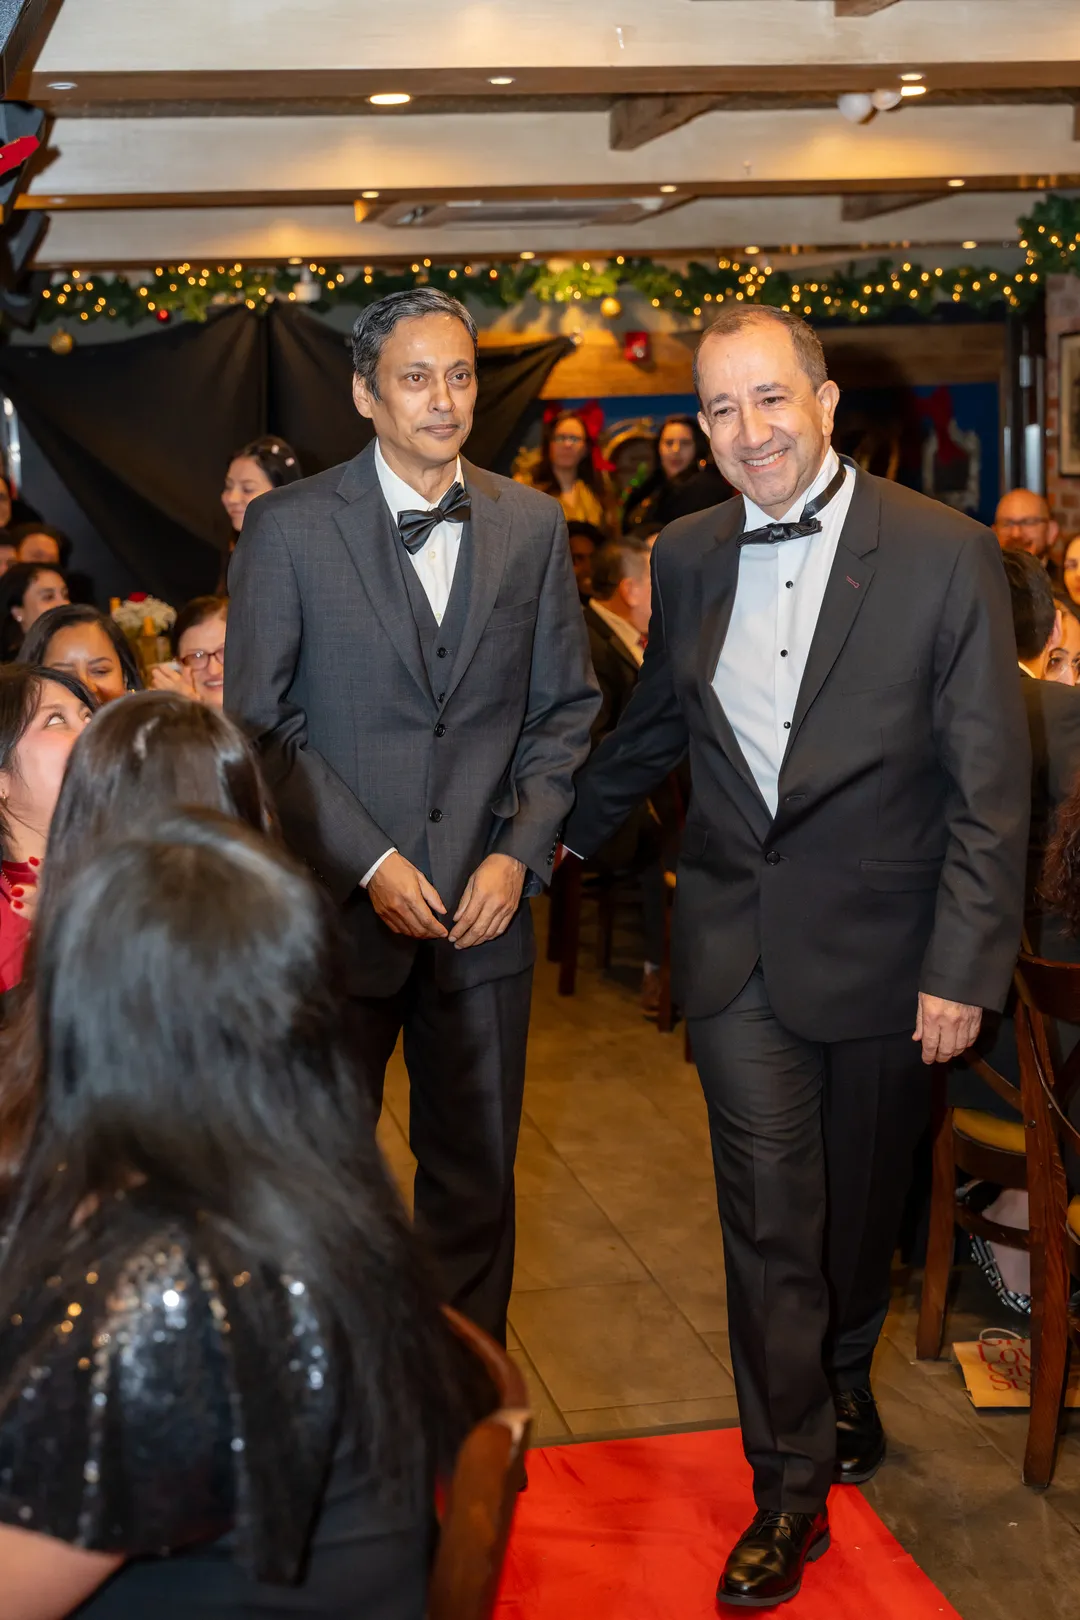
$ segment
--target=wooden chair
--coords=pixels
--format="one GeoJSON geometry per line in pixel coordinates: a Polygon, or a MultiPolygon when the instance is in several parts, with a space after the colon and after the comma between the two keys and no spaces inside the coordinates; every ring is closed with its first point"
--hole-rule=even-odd
{"type": "Polygon", "coordinates": [[[955,1227],[1011,1248],[1029,1249],[1029,1233],[997,1223],[956,1201],[956,1171],[1015,1190],[1025,1190],[1028,1185],[1028,1157],[1021,1092],[981,1058],[969,1054],[968,1065],[1009,1105],[1018,1111],[1015,1123],[979,1110],[949,1107],[947,1100],[947,1072],[943,1068],[935,1076],[933,1120],[933,1163],[929,1230],[916,1339],[916,1352],[918,1359],[937,1359],[941,1351],[949,1285],[955,1250],[955,1227]]]}
{"type": "Polygon", "coordinates": [[[547,948],[547,960],[559,963],[558,995],[571,997],[575,992],[579,953],[582,905],[587,898],[598,902],[598,925],[596,965],[602,972],[611,964],[615,909],[615,879],[604,874],[589,873],[584,863],[575,856],[567,854],[551,883],[547,948]]]}
{"type": "Polygon", "coordinates": [[[428,1595],[428,1620],[489,1620],[493,1614],[511,1525],[524,1474],[524,1458],[528,1445],[532,1420],[525,1383],[515,1364],[487,1334],[447,1306],[444,1311],[452,1329],[484,1366],[498,1393],[500,1408],[473,1429],[461,1447],[446,1497],[439,1539],[428,1595]]]}
{"type": "Polygon", "coordinates": [[[1080,1025],[1080,965],[1051,962],[1021,953],[1017,974],[1020,996],[1016,1020],[1023,1095],[1031,1145],[1030,1206],[1032,1282],[1032,1397],[1023,1473],[1025,1484],[1044,1489],[1053,1476],[1072,1342],[1080,1343],[1080,1316],[1071,1308],[1070,1297],[1080,1276],[1080,1197],[1069,1198],[1063,1150],[1080,1153],[1080,1133],[1069,1118],[1069,1108],[1080,1081],[1080,1044],[1061,1062],[1053,1021],[1080,1025]]]}

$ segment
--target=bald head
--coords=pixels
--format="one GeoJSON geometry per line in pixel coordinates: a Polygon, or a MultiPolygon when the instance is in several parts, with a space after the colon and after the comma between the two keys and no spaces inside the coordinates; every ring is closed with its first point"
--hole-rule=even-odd
{"type": "Polygon", "coordinates": [[[1058,524],[1052,520],[1049,506],[1045,498],[1033,491],[1021,488],[1008,491],[998,503],[993,526],[1002,550],[1022,550],[1042,560],[1047,555],[1058,535],[1058,524]]]}

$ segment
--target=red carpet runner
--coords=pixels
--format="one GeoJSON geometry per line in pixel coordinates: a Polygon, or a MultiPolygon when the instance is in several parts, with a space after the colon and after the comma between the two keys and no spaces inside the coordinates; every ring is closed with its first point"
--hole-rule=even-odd
{"type": "MultiPolygon", "coordinates": [[[[753,1514],[750,1477],[736,1429],[589,1443],[534,1450],[529,1455],[529,1490],[520,1498],[496,1620],[716,1620],[715,1587],[727,1553],[753,1514]]],[[[885,1527],[857,1489],[834,1489],[830,1501],[833,1547],[823,1559],[807,1568],[799,1597],[777,1612],[787,1620],[961,1620],[885,1527]]],[[[750,1612],[728,1607],[718,1612],[732,1618],[750,1612]]]]}

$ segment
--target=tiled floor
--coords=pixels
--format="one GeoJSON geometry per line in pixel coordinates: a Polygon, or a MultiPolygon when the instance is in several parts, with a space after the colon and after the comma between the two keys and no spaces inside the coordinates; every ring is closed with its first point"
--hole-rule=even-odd
{"type": "MultiPolygon", "coordinates": [[[[552,968],[541,962],[537,972],[524,1118],[518,1161],[518,1251],[509,1343],[532,1388],[538,1443],[667,1426],[731,1424],[738,1421],[727,1346],[723,1269],[704,1107],[693,1067],[683,1062],[681,1033],[664,1037],[639,1017],[628,973],[603,978],[586,966],[574,999],[557,998],[552,968]]],[[[915,1285],[900,1276],[875,1370],[878,1395],[890,1440],[890,1459],[865,1493],[890,1527],[966,1620],[1076,1620],[1080,1613],[1080,1423],[1070,1418],[1053,1486],[1043,1495],[1025,1489],[1018,1478],[1027,1422],[1020,1412],[976,1413],[954,1362],[916,1363],[914,1357],[915,1285]]],[[[399,1056],[394,1059],[380,1134],[388,1159],[405,1182],[408,1178],[407,1087],[399,1056]]],[[[982,1327],[1012,1325],[974,1272],[965,1272],[948,1339],[975,1338],[982,1327]]]]}

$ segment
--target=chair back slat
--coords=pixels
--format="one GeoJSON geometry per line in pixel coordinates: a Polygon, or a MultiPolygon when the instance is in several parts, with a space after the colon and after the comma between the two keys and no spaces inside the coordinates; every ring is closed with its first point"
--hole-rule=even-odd
{"type": "Polygon", "coordinates": [[[1057,962],[1037,957],[1023,950],[1019,957],[1021,995],[1045,1017],[1080,1025],[1080,964],[1057,962]]]}
{"type": "Polygon", "coordinates": [[[500,1408],[472,1430],[461,1447],[447,1493],[428,1596],[428,1620],[491,1620],[497,1600],[500,1576],[522,1477],[523,1459],[528,1446],[532,1422],[524,1376],[500,1346],[462,1315],[444,1306],[449,1326],[483,1365],[499,1396],[500,1408]]]}
{"type": "Polygon", "coordinates": [[[1055,1056],[1056,1040],[1049,1022],[1054,1019],[1080,1024],[1080,964],[1057,963],[1032,957],[1022,951],[1018,962],[1016,978],[1019,1005],[1016,1010],[1017,1043],[1023,1083],[1025,1057],[1030,1071],[1031,1086],[1023,1089],[1026,1118],[1033,1118],[1028,1105],[1045,1106],[1051,1116],[1054,1132],[1075,1151],[1080,1152],[1080,1132],[1069,1117],[1069,1103],[1080,1079],[1080,1048],[1075,1049],[1068,1060],[1060,1063],[1055,1056]]]}
{"type": "Polygon", "coordinates": [[[1023,1110],[1021,1091],[983,1059],[972,1052],[965,1054],[964,1061],[1000,1098],[1020,1114],[1023,1110]]]}

